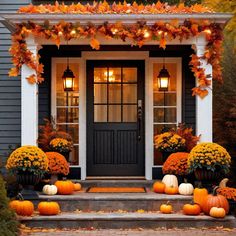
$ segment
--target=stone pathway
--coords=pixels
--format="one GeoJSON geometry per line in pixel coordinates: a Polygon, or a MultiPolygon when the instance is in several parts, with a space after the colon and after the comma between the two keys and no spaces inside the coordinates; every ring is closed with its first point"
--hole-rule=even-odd
{"type": "Polygon", "coordinates": [[[58,230],[54,229],[44,230],[40,230],[36,229],[32,230],[28,228],[21,230],[20,236],[130,236],[159,236],[193,236],[191,235],[198,236],[236,236],[236,228],[234,229],[223,228],[219,227],[220,228],[208,229],[166,229],[162,228],[151,230],[143,229],[123,230],[125,229],[111,230],[97,230],[93,229],[87,230],[83,229],[77,230],[58,230]]]}

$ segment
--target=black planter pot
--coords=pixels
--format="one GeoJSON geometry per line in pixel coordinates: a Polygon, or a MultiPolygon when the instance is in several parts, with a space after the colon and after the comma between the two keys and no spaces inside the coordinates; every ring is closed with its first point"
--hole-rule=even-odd
{"type": "Polygon", "coordinates": [[[163,164],[171,154],[175,152],[161,152],[162,154],[162,158],[163,164]]]}
{"type": "Polygon", "coordinates": [[[228,200],[230,208],[230,214],[235,215],[236,215],[236,201],[232,200],[228,200]]]}
{"type": "Polygon", "coordinates": [[[64,156],[67,161],[68,162],[69,162],[69,158],[70,152],[60,152],[60,154],[64,156]]]}
{"type": "Polygon", "coordinates": [[[17,174],[17,182],[23,186],[23,187],[26,186],[34,186],[39,183],[42,178],[42,175],[40,174],[36,174],[26,171],[19,171],[17,174]]]}
{"type": "Polygon", "coordinates": [[[220,172],[218,171],[214,171],[214,172],[209,170],[203,169],[196,169],[194,172],[194,173],[196,180],[202,181],[206,181],[211,180],[215,181],[219,180],[222,176],[220,172]]]}

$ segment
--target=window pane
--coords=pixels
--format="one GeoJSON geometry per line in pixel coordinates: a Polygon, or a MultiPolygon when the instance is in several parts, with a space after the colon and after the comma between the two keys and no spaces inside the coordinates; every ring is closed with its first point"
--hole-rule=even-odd
{"type": "Polygon", "coordinates": [[[124,105],[123,108],[123,122],[136,122],[137,120],[137,106],[135,105],[124,105]]]}
{"type": "Polygon", "coordinates": [[[78,123],[79,121],[79,109],[77,108],[57,108],[57,123],[78,123]]]}
{"type": "Polygon", "coordinates": [[[94,105],[94,122],[107,122],[107,105],[94,105]]]}
{"type": "Polygon", "coordinates": [[[169,123],[170,122],[175,123],[176,121],[176,108],[154,108],[154,122],[160,123],[165,122],[169,123]]]}
{"type": "MultiPolygon", "coordinates": [[[[109,68],[108,75],[108,79],[110,83],[115,82],[121,82],[121,68],[109,68]]],[[[107,76],[107,73],[106,74],[107,76]]]]}
{"type": "MultiPolygon", "coordinates": [[[[155,124],[154,127],[154,136],[161,133],[164,127],[164,125],[162,124],[155,124]]],[[[176,124],[167,124],[166,123],[165,128],[169,129],[176,128],[176,124]]]]}
{"type": "Polygon", "coordinates": [[[67,125],[58,125],[60,129],[68,133],[72,136],[73,142],[74,144],[78,144],[79,142],[79,125],[77,124],[69,124],[67,125]]]}
{"type": "Polygon", "coordinates": [[[107,82],[107,68],[94,68],[94,82],[107,82]]]}
{"type": "Polygon", "coordinates": [[[165,105],[164,102],[164,93],[154,93],[154,106],[176,106],[176,93],[165,93],[165,105]]]}
{"type": "Polygon", "coordinates": [[[136,82],[137,80],[137,68],[123,68],[123,82],[136,82]]]}
{"type": "Polygon", "coordinates": [[[121,122],[121,106],[119,105],[109,105],[109,122],[121,122]]]}
{"type": "Polygon", "coordinates": [[[123,103],[137,103],[137,84],[123,84],[123,103]]]}
{"type": "Polygon", "coordinates": [[[79,106],[79,93],[77,92],[68,92],[68,96],[67,98],[67,93],[65,92],[59,93],[61,92],[57,93],[57,97],[56,102],[57,102],[57,106],[79,106]]]}
{"type": "Polygon", "coordinates": [[[94,103],[107,103],[107,84],[94,84],[94,103]]]}
{"type": "Polygon", "coordinates": [[[109,84],[109,103],[121,103],[121,85],[119,84],[109,84]]]}
{"type": "Polygon", "coordinates": [[[74,145],[74,146],[71,152],[70,151],[69,160],[70,165],[79,165],[79,147],[78,145],[74,145]]]}

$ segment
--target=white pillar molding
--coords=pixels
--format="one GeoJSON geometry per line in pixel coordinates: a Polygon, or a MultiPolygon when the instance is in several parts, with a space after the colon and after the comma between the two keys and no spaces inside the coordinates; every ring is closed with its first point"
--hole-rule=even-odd
{"type": "MultiPolygon", "coordinates": [[[[213,138],[213,120],[212,115],[213,117],[212,90],[212,85],[211,85],[208,90],[208,95],[203,98],[203,99],[198,96],[196,96],[196,135],[201,135],[200,142],[212,142],[213,138]]],[[[204,54],[206,42],[204,38],[202,37],[197,40],[196,45],[196,50],[197,56],[201,57],[204,54]]],[[[205,73],[208,74],[212,75],[212,66],[205,61],[207,60],[201,60],[201,67],[205,69],[205,73]]],[[[196,86],[198,86],[198,82],[196,78],[196,86]]]]}
{"type": "MultiPolygon", "coordinates": [[[[21,145],[33,145],[37,146],[38,132],[38,84],[30,84],[26,78],[35,72],[35,71],[30,68],[26,65],[25,64],[22,66],[21,75],[21,145]]],[[[37,55],[37,44],[35,44],[34,39],[30,38],[27,41],[27,48],[35,55],[37,55]]]]}

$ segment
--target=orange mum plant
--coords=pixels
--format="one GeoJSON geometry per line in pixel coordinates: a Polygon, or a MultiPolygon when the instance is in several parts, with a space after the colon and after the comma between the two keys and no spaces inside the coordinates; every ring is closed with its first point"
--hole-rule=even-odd
{"type": "Polygon", "coordinates": [[[188,174],[187,163],[188,158],[189,154],[190,153],[182,152],[178,152],[170,155],[165,162],[162,168],[163,174],[167,174],[182,175],[186,175],[188,174]]]}
{"type": "Polygon", "coordinates": [[[59,174],[68,175],[69,171],[69,165],[64,156],[59,153],[55,152],[46,152],[47,157],[49,161],[49,170],[50,174],[59,174]]]}
{"type": "Polygon", "coordinates": [[[236,201],[236,188],[228,187],[222,187],[217,189],[217,193],[224,196],[225,197],[229,200],[233,200],[236,201]]]}

